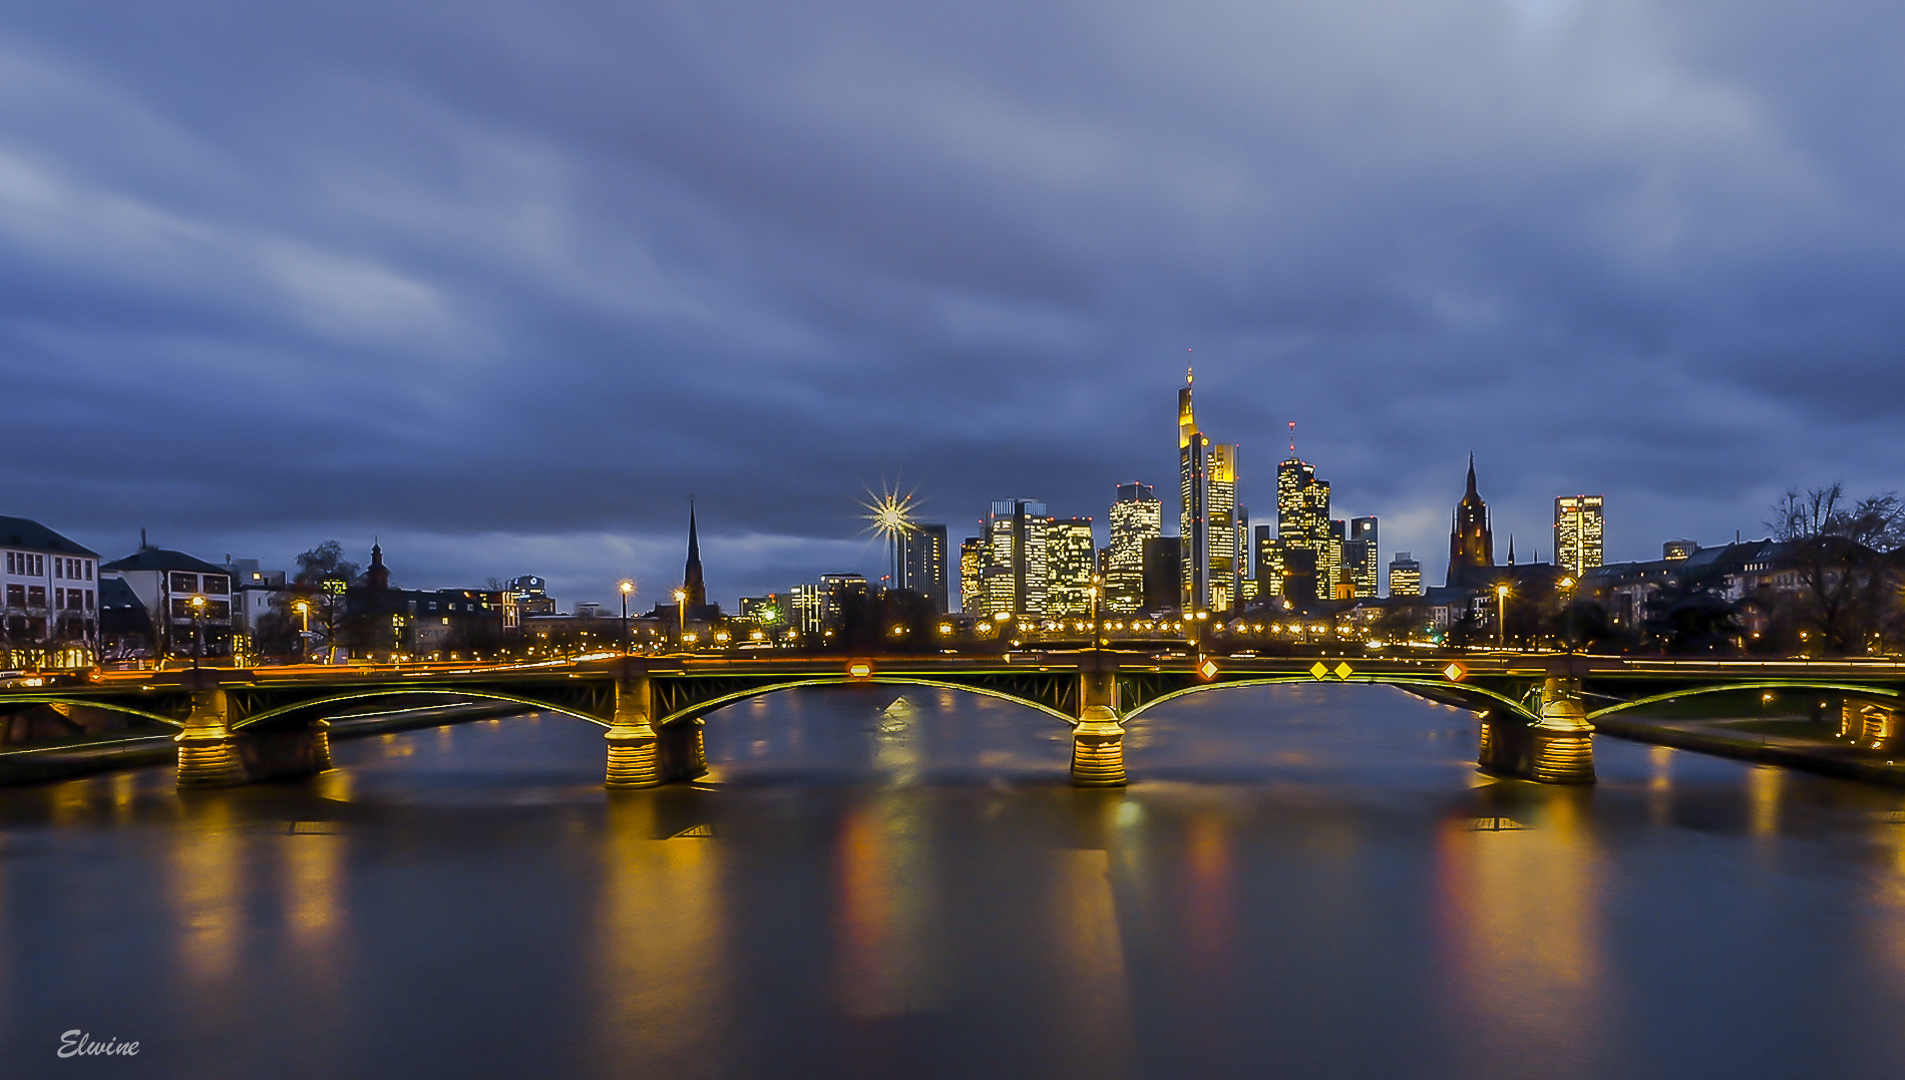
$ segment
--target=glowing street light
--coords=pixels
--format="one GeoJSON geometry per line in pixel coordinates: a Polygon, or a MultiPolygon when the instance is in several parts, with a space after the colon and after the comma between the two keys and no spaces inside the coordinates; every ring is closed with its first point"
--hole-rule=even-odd
{"type": "Polygon", "coordinates": [[[915,530],[914,515],[916,505],[910,493],[903,494],[895,490],[884,490],[876,495],[869,493],[870,501],[862,504],[868,512],[864,517],[870,524],[871,531],[886,543],[892,571],[892,581],[895,587],[899,586],[901,579],[900,545],[906,536],[915,530]]]}
{"type": "Polygon", "coordinates": [[[685,589],[675,589],[673,594],[678,610],[678,641],[685,644],[687,640],[685,628],[685,603],[687,596],[685,589]]]}
{"type": "Polygon", "coordinates": [[[1510,593],[1509,585],[1505,584],[1498,584],[1495,591],[1498,599],[1497,609],[1498,637],[1498,645],[1505,649],[1505,615],[1506,601],[1510,593]]]}
{"type": "Polygon", "coordinates": [[[200,669],[203,645],[203,620],[208,602],[203,594],[191,597],[189,603],[192,613],[195,634],[193,658],[193,671],[200,669]]]}
{"type": "Polygon", "coordinates": [[[621,619],[621,641],[622,651],[625,655],[630,651],[629,638],[628,605],[630,596],[636,591],[636,584],[631,580],[625,579],[620,582],[618,587],[621,597],[622,614],[621,619]]]}

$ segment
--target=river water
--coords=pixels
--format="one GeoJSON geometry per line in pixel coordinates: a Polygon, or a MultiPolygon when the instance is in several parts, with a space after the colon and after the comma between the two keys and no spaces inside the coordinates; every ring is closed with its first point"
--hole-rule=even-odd
{"type": "Polygon", "coordinates": [[[1067,731],[1047,717],[995,700],[923,688],[873,687],[786,693],[730,707],[707,720],[710,777],[659,791],[605,794],[601,729],[554,715],[481,722],[336,744],[337,770],[313,780],[179,796],[164,768],[0,792],[0,1075],[258,1077],[1066,1077],[1619,1077],[1892,1075],[1905,1057],[1905,793],[1599,738],[1596,787],[1550,788],[1478,775],[1473,717],[1381,687],[1230,689],[1171,702],[1135,724],[1127,740],[1128,790],[1079,792],[1066,785],[1067,731]],[[62,1032],[140,1043],[137,1057],[57,1059],[62,1032]]]}

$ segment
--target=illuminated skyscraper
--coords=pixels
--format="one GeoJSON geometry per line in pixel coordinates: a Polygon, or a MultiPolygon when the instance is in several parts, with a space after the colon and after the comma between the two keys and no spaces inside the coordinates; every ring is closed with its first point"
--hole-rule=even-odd
{"type": "Polygon", "coordinates": [[[1420,563],[1414,560],[1410,551],[1397,552],[1389,567],[1389,596],[1393,597],[1422,596],[1421,570],[1420,563]]]}
{"type": "Polygon", "coordinates": [[[1458,505],[1452,519],[1450,554],[1446,583],[1448,587],[1479,586],[1485,583],[1480,572],[1494,567],[1491,524],[1486,504],[1478,494],[1472,454],[1468,471],[1466,493],[1458,505]]]}
{"type": "Polygon", "coordinates": [[[1351,587],[1351,595],[1356,598],[1374,598],[1380,593],[1380,574],[1378,536],[1378,519],[1373,516],[1350,518],[1348,536],[1344,546],[1343,563],[1345,575],[1351,587]]]}
{"type": "Polygon", "coordinates": [[[947,563],[947,526],[936,524],[915,524],[903,534],[900,540],[901,552],[900,564],[901,576],[899,587],[923,595],[931,601],[937,614],[948,612],[947,563]]]}
{"type": "Polygon", "coordinates": [[[1048,573],[1044,614],[1056,618],[1073,618],[1090,617],[1093,612],[1093,590],[1096,571],[1096,549],[1091,518],[1054,518],[1045,527],[1048,573]]]}
{"type": "Polygon", "coordinates": [[[1116,486],[1117,500],[1110,508],[1110,554],[1104,569],[1105,606],[1108,611],[1123,614],[1138,611],[1143,604],[1144,586],[1143,545],[1145,540],[1161,537],[1161,502],[1155,497],[1153,485],[1133,483],[1116,486]]]}
{"type": "Polygon", "coordinates": [[[1278,545],[1285,590],[1296,603],[1313,598],[1332,599],[1340,555],[1331,533],[1330,504],[1330,482],[1316,478],[1314,466],[1293,456],[1278,465],[1278,545]],[[1309,552],[1304,558],[1292,559],[1291,552],[1309,552]],[[1299,575],[1305,584],[1297,587],[1291,583],[1299,575]],[[1296,573],[1299,563],[1302,568],[1300,575],[1296,573]]]}
{"type": "Polygon", "coordinates": [[[1603,562],[1603,495],[1579,495],[1556,497],[1554,514],[1555,563],[1577,579],[1588,570],[1601,566],[1603,562]]]}
{"type": "Polygon", "coordinates": [[[1047,536],[1048,522],[1045,503],[1034,500],[1002,500],[992,503],[992,512],[985,522],[982,611],[986,614],[1041,615],[1046,612],[1049,575],[1047,536]]]}
{"type": "Polygon", "coordinates": [[[960,581],[961,611],[965,613],[977,613],[983,610],[985,553],[986,549],[985,540],[979,536],[963,540],[960,552],[960,581]]]}
{"type": "Polygon", "coordinates": [[[1227,611],[1235,600],[1239,572],[1236,509],[1236,445],[1215,445],[1197,428],[1192,405],[1191,375],[1187,371],[1187,383],[1179,392],[1181,588],[1180,607],[1187,612],[1198,610],[1227,611]]]}
{"type": "Polygon", "coordinates": [[[1272,535],[1274,529],[1268,525],[1257,525],[1254,529],[1255,546],[1254,559],[1254,576],[1258,585],[1259,597],[1280,596],[1284,590],[1284,564],[1282,548],[1272,535]]]}

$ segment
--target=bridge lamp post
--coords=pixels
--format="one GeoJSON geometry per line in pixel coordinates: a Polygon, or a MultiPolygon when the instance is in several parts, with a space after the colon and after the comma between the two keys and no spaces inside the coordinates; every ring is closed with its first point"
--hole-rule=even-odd
{"type": "Polygon", "coordinates": [[[678,642],[685,648],[686,633],[685,628],[685,601],[688,595],[684,589],[675,589],[673,594],[678,610],[678,642]]]}
{"type": "Polygon", "coordinates": [[[1498,584],[1496,590],[1497,600],[1498,645],[1505,650],[1506,646],[1506,621],[1505,617],[1506,607],[1506,601],[1510,593],[1509,585],[1504,584],[1498,584]]]}
{"type": "Polygon", "coordinates": [[[1572,654],[1575,647],[1574,634],[1574,612],[1572,604],[1574,587],[1578,583],[1570,576],[1565,576],[1560,580],[1559,585],[1563,592],[1563,600],[1565,607],[1564,632],[1566,636],[1567,653],[1572,654]]]}
{"type": "Polygon", "coordinates": [[[630,652],[628,612],[628,602],[636,587],[634,582],[625,579],[619,583],[622,610],[621,621],[621,643],[622,651],[625,656],[630,652]]]}
{"type": "Polygon", "coordinates": [[[193,671],[200,670],[203,647],[203,621],[208,601],[204,595],[194,595],[189,602],[193,620],[194,634],[193,671]]]}

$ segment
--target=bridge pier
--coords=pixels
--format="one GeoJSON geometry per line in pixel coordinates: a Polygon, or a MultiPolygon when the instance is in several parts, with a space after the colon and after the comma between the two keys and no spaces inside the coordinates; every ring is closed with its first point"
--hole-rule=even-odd
{"type": "Polygon", "coordinates": [[[177,785],[182,788],[198,788],[236,786],[257,781],[318,774],[332,767],[327,725],[321,719],[304,727],[232,731],[229,694],[215,684],[194,686],[190,693],[190,709],[183,731],[174,739],[177,743],[177,785]]]}
{"type": "Polygon", "coordinates": [[[248,781],[229,723],[229,699],[226,692],[214,685],[209,688],[196,687],[190,691],[190,710],[183,729],[175,739],[177,743],[177,784],[180,788],[238,786],[248,781]]]}
{"type": "Polygon", "coordinates": [[[606,786],[612,788],[643,788],[655,786],[663,782],[659,753],[659,737],[650,722],[652,693],[646,674],[617,682],[615,689],[614,710],[611,726],[604,736],[608,743],[606,786]]]}
{"type": "Polygon", "coordinates": [[[1550,676],[1542,685],[1537,721],[1529,724],[1516,716],[1495,709],[1481,721],[1479,765],[1494,772],[1544,783],[1592,783],[1595,779],[1592,754],[1592,726],[1588,723],[1578,680],[1550,676]]]}
{"type": "Polygon", "coordinates": [[[1086,787],[1124,786],[1126,782],[1122,744],[1125,730],[1119,721],[1115,663],[1101,662],[1082,667],[1079,677],[1079,719],[1073,730],[1072,781],[1075,786],[1086,787]]]}

